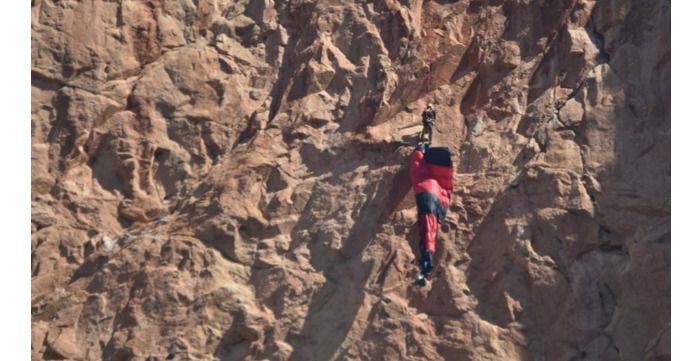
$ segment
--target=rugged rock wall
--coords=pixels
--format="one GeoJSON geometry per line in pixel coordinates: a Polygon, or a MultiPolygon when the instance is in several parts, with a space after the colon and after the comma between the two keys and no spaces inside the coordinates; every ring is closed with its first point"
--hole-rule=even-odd
{"type": "Polygon", "coordinates": [[[670,0],[302,1],[242,0],[79,1],[39,0],[32,2],[32,359],[148,359],[391,360],[670,360],[670,0]],[[434,143],[452,148],[457,162],[455,195],[438,243],[438,272],[430,286],[418,289],[410,284],[417,267],[416,208],[407,177],[408,156],[420,130],[419,114],[428,101],[437,105],[438,119],[434,143]]]}

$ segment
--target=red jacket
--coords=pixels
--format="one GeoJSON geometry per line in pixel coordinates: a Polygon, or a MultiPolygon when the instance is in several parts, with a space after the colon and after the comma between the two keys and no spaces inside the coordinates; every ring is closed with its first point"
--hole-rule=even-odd
{"type": "Polygon", "coordinates": [[[451,156],[447,148],[427,148],[423,145],[419,145],[414,151],[411,157],[410,172],[412,185],[418,208],[418,218],[422,248],[435,254],[435,244],[439,227],[447,212],[453,190],[453,169],[451,161],[451,156]]]}

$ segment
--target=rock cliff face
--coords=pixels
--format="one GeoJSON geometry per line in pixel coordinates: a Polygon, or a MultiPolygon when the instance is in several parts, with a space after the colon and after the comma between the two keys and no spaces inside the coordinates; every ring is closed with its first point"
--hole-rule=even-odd
{"type": "Polygon", "coordinates": [[[670,0],[473,0],[469,1],[375,0],[358,1],[188,0],[103,1],[36,0],[32,10],[32,359],[117,360],[215,359],[230,360],[670,360],[670,141],[670,0]],[[417,252],[416,208],[408,177],[408,158],[420,130],[420,113],[429,101],[436,105],[438,122],[433,144],[451,147],[455,160],[455,194],[438,241],[438,271],[429,286],[413,287],[417,252]]]}

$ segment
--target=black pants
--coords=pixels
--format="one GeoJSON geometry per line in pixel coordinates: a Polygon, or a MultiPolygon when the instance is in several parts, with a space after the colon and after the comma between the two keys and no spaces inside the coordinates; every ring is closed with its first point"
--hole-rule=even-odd
{"type": "Polygon", "coordinates": [[[424,123],[423,126],[424,126],[422,131],[421,131],[419,139],[422,141],[424,138],[424,136],[427,132],[428,136],[428,144],[431,144],[432,142],[432,124],[428,123],[424,123]]]}

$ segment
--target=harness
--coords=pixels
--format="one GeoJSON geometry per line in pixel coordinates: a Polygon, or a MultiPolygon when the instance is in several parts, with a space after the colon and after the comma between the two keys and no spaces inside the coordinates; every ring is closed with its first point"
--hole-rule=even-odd
{"type": "Polygon", "coordinates": [[[433,115],[431,112],[426,112],[428,111],[424,112],[422,117],[423,119],[423,125],[425,126],[432,127],[433,125],[434,120],[433,115]]]}

